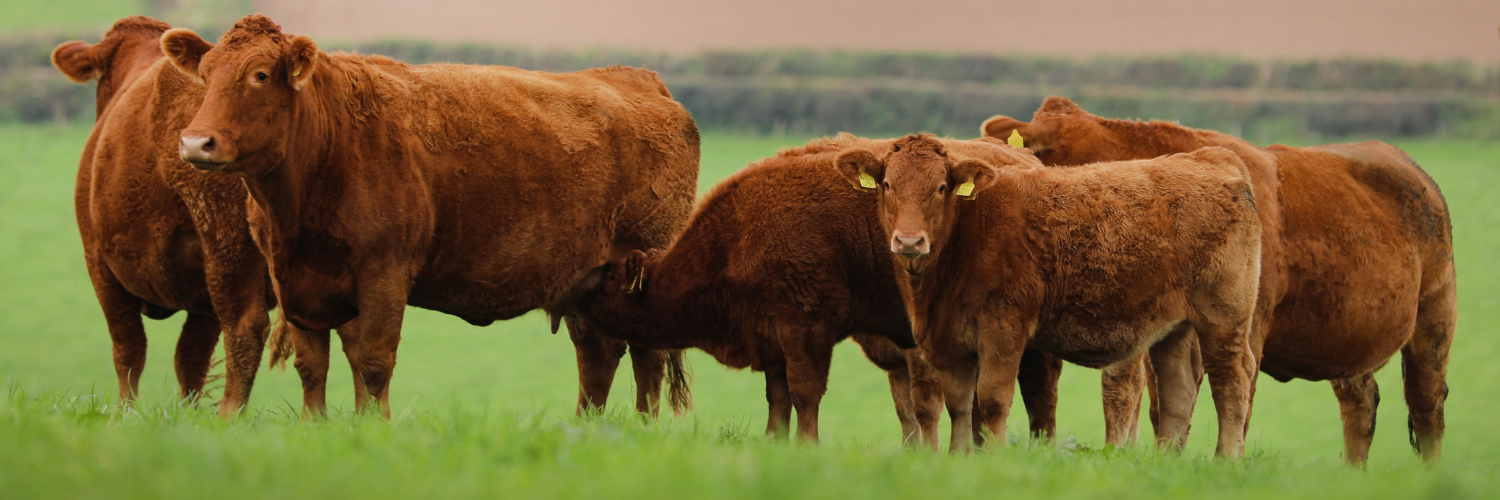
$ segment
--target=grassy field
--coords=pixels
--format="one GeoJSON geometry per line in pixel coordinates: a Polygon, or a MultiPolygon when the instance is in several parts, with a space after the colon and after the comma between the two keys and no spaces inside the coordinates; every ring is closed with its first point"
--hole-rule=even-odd
{"type": "MultiPolygon", "coordinates": [[[[1058,447],[1026,444],[964,458],[902,451],[884,374],[869,364],[851,343],[839,347],[822,413],[824,445],[815,448],[765,441],[763,379],[756,373],[727,371],[699,352],[692,355],[697,410],[684,417],[643,424],[628,411],[633,389],[628,370],[620,370],[608,415],[588,420],[572,417],[576,383],[571,342],[548,333],[540,314],[481,328],[439,313],[410,310],[393,390],[394,422],[353,415],[348,367],[335,362],[328,393],[339,414],[327,422],[297,423],[300,390],[294,372],[262,371],[249,412],[235,423],[221,423],[206,410],[178,407],[169,357],[182,317],[147,323],[152,348],[142,386],[140,411],[117,414],[108,337],[84,270],[70,201],[78,153],[89,130],[83,125],[32,127],[0,125],[0,347],[0,486],[3,497],[297,498],[423,496],[811,498],[835,496],[869,498],[1018,495],[1078,498],[1386,498],[1493,498],[1500,464],[1500,401],[1500,339],[1492,334],[1500,324],[1500,196],[1500,144],[1428,140],[1399,143],[1440,182],[1452,206],[1462,315],[1451,359],[1444,464],[1424,468],[1407,445],[1399,366],[1379,373],[1385,396],[1368,471],[1343,468],[1337,405],[1326,383],[1278,383],[1262,377],[1249,441],[1250,459],[1226,464],[1211,459],[1214,428],[1211,401],[1200,401],[1189,448],[1182,457],[1158,455],[1146,447],[1104,451],[1097,371],[1070,366],[1063,375],[1058,447]]],[[[704,134],[703,188],[749,162],[804,139],[709,134],[704,134]]],[[[1012,420],[1013,436],[1025,420],[1012,420]]]]}

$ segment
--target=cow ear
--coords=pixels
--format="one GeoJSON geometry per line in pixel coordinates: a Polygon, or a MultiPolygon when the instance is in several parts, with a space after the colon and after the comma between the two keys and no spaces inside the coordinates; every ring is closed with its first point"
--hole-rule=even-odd
{"type": "Polygon", "coordinates": [[[176,28],[166,31],[161,38],[161,49],[173,66],[185,75],[202,84],[203,78],[199,71],[199,65],[204,54],[213,48],[213,44],[204,40],[191,30],[180,28],[176,28]]]}
{"type": "Polygon", "coordinates": [[[646,272],[645,263],[648,255],[640,250],[633,250],[626,258],[624,262],[625,278],[627,280],[626,291],[627,295],[634,295],[646,292],[646,272]]]}
{"type": "Polygon", "coordinates": [[[965,159],[954,165],[949,170],[949,182],[956,187],[953,193],[967,199],[973,199],[982,191],[994,185],[998,177],[998,170],[988,163],[977,159],[965,159]]]}
{"type": "Polygon", "coordinates": [[[286,52],[289,80],[294,89],[301,90],[311,78],[318,55],[318,49],[316,44],[311,38],[304,35],[296,35],[290,42],[290,46],[286,52]]]}
{"type": "Polygon", "coordinates": [[[80,41],[70,41],[57,46],[51,54],[51,60],[53,65],[70,80],[76,83],[86,83],[102,76],[102,70],[94,59],[91,44],[80,41]]]}
{"type": "Polygon", "coordinates": [[[981,136],[1005,141],[1013,147],[1025,147],[1025,141],[1032,137],[1029,128],[1030,124],[1007,116],[997,115],[985,121],[981,127],[981,136]]]}
{"type": "Polygon", "coordinates": [[[883,176],[885,165],[878,160],[872,152],[863,148],[853,148],[842,152],[835,158],[835,169],[858,190],[869,191],[876,189],[883,176]]]}

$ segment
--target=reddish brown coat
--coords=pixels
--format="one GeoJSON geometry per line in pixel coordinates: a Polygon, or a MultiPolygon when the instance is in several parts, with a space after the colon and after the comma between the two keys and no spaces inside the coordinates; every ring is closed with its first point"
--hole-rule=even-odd
{"type": "Polygon", "coordinates": [[[183,157],[199,167],[242,177],[252,196],[251,222],[261,249],[268,258],[286,318],[305,330],[327,328],[360,318],[360,373],[388,416],[388,391],[406,304],[446,312],[480,325],[553,305],[591,269],[631,250],[665,247],[687,219],[696,182],[699,147],[696,126],[652,72],[620,67],[554,75],[511,68],[440,64],[408,65],[382,57],[323,53],[309,37],[286,35],[264,16],[246,16],[214,46],[184,29],[163,36],[163,48],[178,69],[206,83],[204,104],[183,134],[183,157]]]}
{"type": "Polygon", "coordinates": [[[1433,180],[1400,149],[1375,141],[1302,148],[1279,146],[1260,148],[1233,136],[1162,122],[1137,122],[1096,117],[1065,98],[1052,97],[1036,112],[1031,123],[998,116],[984,123],[983,134],[1006,139],[1015,131],[1047,165],[1077,165],[1101,161],[1142,159],[1218,145],[1232,150],[1246,163],[1253,181],[1262,225],[1262,273],[1252,343],[1262,371],[1281,381],[1297,378],[1331,381],[1342,410],[1346,460],[1359,464],[1367,458],[1379,395],[1372,373],[1401,351],[1412,444],[1430,461],[1440,455],[1447,355],[1457,320],[1450,222],[1446,204],[1433,180]]]}
{"type": "Polygon", "coordinates": [[[1103,367],[1131,359],[1149,350],[1161,384],[1163,414],[1158,443],[1181,447],[1197,392],[1185,341],[1189,327],[1198,334],[1220,419],[1219,454],[1240,456],[1253,360],[1247,344],[1259,262],[1258,221],[1245,167],[1232,153],[1217,147],[1154,160],[1049,170],[1024,151],[976,141],[968,148],[951,148],[931,136],[913,135],[878,150],[852,148],[839,154],[837,170],[858,187],[862,176],[874,177],[881,224],[899,265],[908,271],[897,275],[924,358],[940,371],[954,425],[953,449],[966,449],[969,417],[977,383],[978,410],[987,430],[1002,439],[1022,352],[1027,345],[1081,365],[1103,367]]]}

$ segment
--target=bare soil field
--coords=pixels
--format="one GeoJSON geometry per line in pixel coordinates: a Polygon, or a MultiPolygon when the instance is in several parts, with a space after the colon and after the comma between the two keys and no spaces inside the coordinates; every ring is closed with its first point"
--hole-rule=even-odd
{"type": "Polygon", "coordinates": [[[554,48],[620,47],[681,52],[718,49],[794,48],[989,53],[1026,53],[1075,56],[1199,53],[1231,54],[1254,58],[1329,58],[1345,56],[1415,60],[1466,60],[1484,63],[1500,62],[1500,2],[1493,0],[1265,0],[1250,2],[1211,0],[1056,0],[1049,2],[962,0],[769,0],[747,1],[701,0],[548,0],[544,1],[440,0],[253,0],[254,9],[282,23],[287,31],[349,41],[394,37],[460,41],[481,41],[554,48]]]}

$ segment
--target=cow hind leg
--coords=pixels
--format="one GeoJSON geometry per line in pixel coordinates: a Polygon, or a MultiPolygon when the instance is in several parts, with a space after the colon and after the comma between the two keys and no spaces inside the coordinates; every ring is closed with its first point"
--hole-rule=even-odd
{"type": "Polygon", "coordinates": [[[1018,379],[1022,399],[1029,417],[1031,435],[1033,439],[1053,439],[1056,434],[1056,413],[1058,398],[1058,384],[1062,369],[1062,360],[1054,355],[1033,349],[1027,349],[1022,356],[1018,379]]]}
{"type": "Polygon", "coordinates": [[[1331,380],[1330,383],[1339,402],[1344,431],[1345,461],[1351,465],[1363,465],[1366,461],[1376,425],[1376,412],[1380,399],[1378,387],[1372,372],[1348,378],[1331,380]]]}
{"type": "Polygon", "coordinates": [[[787,366],[786,373],[791,402],[797,413],[797,438],[800,443],[817,443],[819,439],[819,414],[821,399],[826,392],[833,346],[824,344],[822,340],[826,337],[824,326],[816,323],[810,326],[787,324],[778,325],[777,332],[786,357],[787,366]]]}
{"type": "Polygon", "coordinates": [[[1250,321],[1248,317],[1237,320],[1204,321],[1194,325],[1199,334],[1204,369],[1208,376],[1219,424],[1216,455],[1225,458],[1240,458],[1243,454],[1245,433],[1249,412],[1249,386],[1253,376],[1249,371],[1254,365],[1248,342],[1250,321]]]}
{"type": "Polygon", "coordinates": [[[1157,397],[1160,403],[1154,406],[1156,443],[1157,448],[1164,451],[1180,451],[1186,443],[1187,434],[1199,389],[1193,370],[1187,338],[1191,329],[1181,326],[1150,348],[1149,353],[1156,377],[1157,397]]]}
{"type": "Polygon", "coordinates": [[[174,366],[180,390],[180,397],[186,400],[195,401],[203,395],[208,373],[211,367],[213,354],[218,342],[221,327],[217,318],[210,314],[190,312],[182,328],[174,356],[174,366]]]}
{"type": "Polygon", "coordinates": [[[1145,381],[1145,366],[1148,355],[1143,353],[1141,356],[1109,366],[1101,370],[1101,389],[1106,429],[1106,443],[1119,447],[1128,446],[1133,442],[1138,431],[1141,396],[1145,381]]]}
{"type": "Polygon", "coordinates": [[[606,338],[591,332],[584,321],[573,317],[566,317],[570,337],[575,347],[580,384],[578,400],[575,412],[578,416],[600,411],[604,408],[619,364],[627,349],[626,342],[619,340],[606,338]]]}
{"type": "Polygon", "coordinates": [[[330,361],[330,336],[327,331],[315,332],[294,329],[290,332],[296,353],[293,364],[301,380],[303,392],[303,405],[302,420],[326,417],[326,384],[330,361]]]}
{"type": "Polygon", "coordinates": [[[637,388],[636,409],[642,415],[653,419],[658,416],[660,405],[662,383],[665,376],[665,368],[668,356],[668,351],[646,349],[630,346],[629,351],[631,358],[633,372],[637,388]]]}
{"type": "Polygon", "coordinates": [[[1416,328],[1412,338],[1402,350],[1402,369],[1406,399],[1409,411],[1409,437],[1413,447],[1427,463],[1435,463],[1441,459],[1441,443],[1445,430],[1444,407],[1448,394],[1446,371],[1449,351],[1456,327],[1456,302],[1450,286],[1445,292],[1419,306],[1416,328]]]}
{"type": "Polygon", "coordinates": [[[356,407],[356,411],[363,411],[369,398],[358,364],[359,350],[359,338],[357,324],[358,320],[354,320],[336,329],[341,341],[341,346],[351,370],[356,407]]]}
{"type": "Polygon", "coordinates": [[[920,431],[915,414],[912,396],[912,382],[909,368],[904,366],[887,371],[889,385],[896,413],[901,426],[901,442],[904,447],[910,448],[916,446],[920,431]]]}
{"type": "Polygon", "coordinates": [[[789,432],[792,407],[786,372],[782,368],[773,370],[767,370],[764,374],[766,381],[766,397],[769,411],[766,435],[774,439],[785,439],[789,432]]]}

